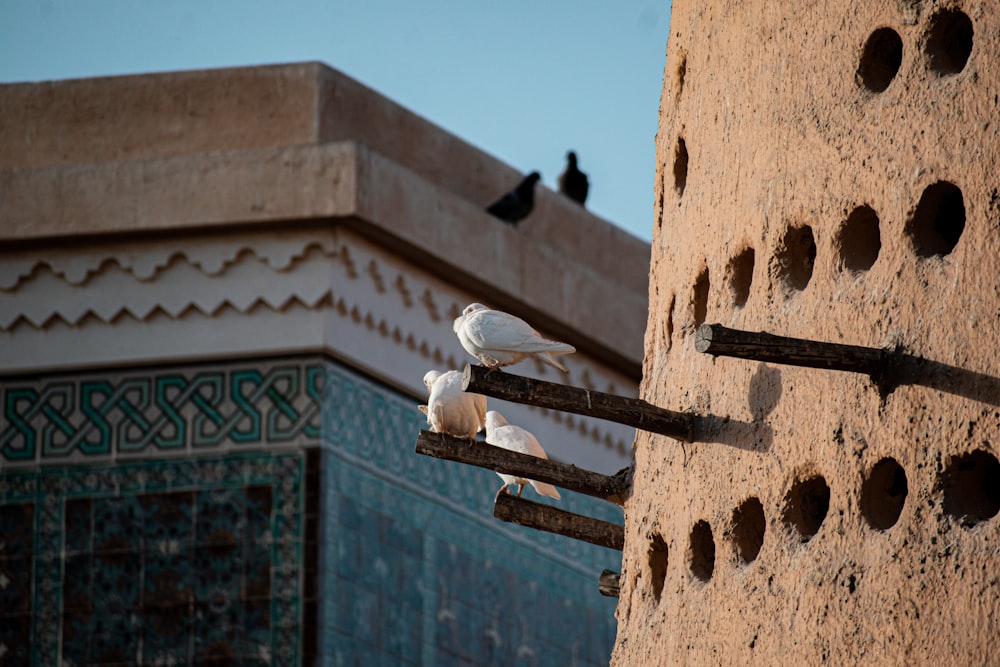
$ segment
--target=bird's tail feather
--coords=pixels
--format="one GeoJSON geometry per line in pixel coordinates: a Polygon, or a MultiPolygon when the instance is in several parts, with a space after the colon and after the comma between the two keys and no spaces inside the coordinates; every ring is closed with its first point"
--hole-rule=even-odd
{"type": "Polygon", "coordinates": [[[540,355],[539,354],[538,359],[544,363],[560,370],[568,373],[568,369],[560,362],[549,353],[544,353],[540,355]]]}
{"type": "Polygon", "coordinates": [[[538,494],[556,499],[560,499],[560,495],[557,489],[552,485],[547,483],[530,480],[531,484],[538,494]]]}

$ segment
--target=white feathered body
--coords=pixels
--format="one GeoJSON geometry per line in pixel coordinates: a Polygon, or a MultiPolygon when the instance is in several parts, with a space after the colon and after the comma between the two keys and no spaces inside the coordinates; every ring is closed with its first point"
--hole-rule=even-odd
{"type": "Polygon", "coordinates": [[[489,309],[481,304],[473,303],[466,307],[462,314],[454,322],[453,328],[465,350],[488,367],[497,368],[514,364],[531,357],[566,372],[566,368],[554,356],[576,352],[573,346],[544,338],[522,319],[504,312],[489,309]]]}
{"type": "Polygon", "coordinates": [[[474,439],[477,433],[485,427],[485,418],[487,410],[486,397],[481,395],[462,391],[462,374],[453,370],[442,373],[433,370],[424,375],[424,382],[430,392],[427,406],[420,406],[427,415],[427,421],[432,431],[470,439],[474,439]]]}
{"type": "MultiPolygon", "coordinates": [[[[512,451],[537,457],[547,459],[546,453],[532,433],[518,426],[512,425],[499,413],[495,411],[489,411],[486,415],[486,443],[512,451]]],[[[497,473],[504,483],[504,488],[514,485],[518,486],[518,496],[525,485],[530,484],[538,494],[557,499],[561,498],[558,490],[551,484],[536,481],[517,476],[497,473]]]]}

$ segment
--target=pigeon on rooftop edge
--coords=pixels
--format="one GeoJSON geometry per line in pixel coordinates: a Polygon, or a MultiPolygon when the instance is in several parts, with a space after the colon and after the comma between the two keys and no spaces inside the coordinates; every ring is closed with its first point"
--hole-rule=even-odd
{"type": "Polygon", "coordinates": [[[567,152],[567,165],[565,169],[558,178],[558,186],[559,192],[580,204],[584,206],[589,190],[589,182],[586,173],[579,170],[578,165],[577,156],[574,151],[567,152]]]}
{"type": "Polygon", "coordinates": [[[486,396],[465,392],[462,388],[462,375],[458,371],[452,370],[442,373],[436,370],[430,370],[425,374],[423,381],[429,392],[428,405],[419,407],[427,416],[427,422],[431,427],[431,431],[474,440],[477,433],[485,427],[485,417],[487,410],[486,396]]]}
{"type": "Polygon", "coordinates": [[[534,205],[534,189],[541,177],[538,171],[534,171],[529,174],[511,191],[506,194],[485,209],[491,214],[509,224],[515,225],[530,214],[534,205]]]}
{"type": "MultiPolygon", "coordinates": [[[[495,411],[488,411],[486,417],[486,442],[497,447],[547,460],[546,453],[533,434],[518,426],[512,425],[499,413],[495,411]]],[[[495,500],[508,488],[514,485],[518,486],[517,497],[521,496],[524,486],[530,483],[537,493],[556,499],[560,498],[559,492],[551,484],[540,482],[517,476],[497,473],[505,484],[497,492],[495,500]]]]}
{"type": "Polygon", "coordinates": [[[569,372],[554,356],[576,352],[573,346],[544,338],[522,319],[504,312],[490,309],[478,302],[467,306],[459,317],[454,320],[453,329],[464,349],[488,368],[494,369],[515,364],[527,358],[535,358],[564,372],[569,372]]]}

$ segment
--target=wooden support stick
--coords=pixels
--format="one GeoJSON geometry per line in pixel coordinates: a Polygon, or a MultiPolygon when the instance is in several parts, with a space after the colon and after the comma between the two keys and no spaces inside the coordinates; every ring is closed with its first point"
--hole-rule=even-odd
{"type": "Polygon", "coordinates": [[[718,356],[727,356],[766,362],[860,373],[869,375],[877,382],[886,375],[893,355],[889,350],[823,342],[731,329],[718,324],[703,324],[696,332],[695,347],[697,351],[718,356]]]}
{"type": "Polygon", "coordinates": [[[610,597],[619,597],[620,591],[620,574],[609,569],[604,569],[600,575],[598,583],[599,591],[602,595],[610,597]]]}
{"type": "Polygon", "coordinates": [[[612,421],[643,430],[668,436],[683,442],[693,442],[695,418],[690,414],[672,411],[655,406],[641,399],[624,397],[505,373],[500,371],[488,371],[486,367],[466,365],[463,374],[463,388],[467,391],[514,402],[538,406],[612,421]]]}
{"type": "Polygon", "coordinates": [[[415,447],[416,453],[478,466],[506,474],[521,476],[622,505],[624,501],[623,494],[631,482],[628,468],[612,476],[604,475],[561,462],[544,459],[496,447],[481,441],[470,441],[424,430],[420,430],[415,447]]]}
{"type": "Polygon", "coordinates": [[[622,550],[624,545],[624,530],[623,526],[566,511],[555,507],[520,498],[505,492],[498,496],[494,508],[494,517],[501,520],[536,529],[561,535],[612,549],[622,550]]]}

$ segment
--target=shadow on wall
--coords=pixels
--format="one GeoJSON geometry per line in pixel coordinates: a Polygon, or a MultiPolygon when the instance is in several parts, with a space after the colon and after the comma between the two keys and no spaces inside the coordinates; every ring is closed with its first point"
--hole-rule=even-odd
{"type": "Polygon", "coordinates": [[[990,405],[1000,406],[1000,378],[903,353],[895,361],[891,379],[890,391],[899,385],[919,385],[990,405]]]}

